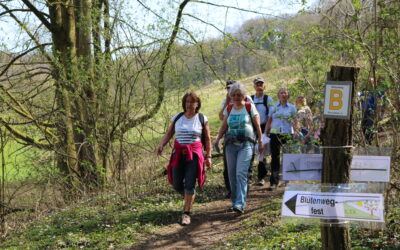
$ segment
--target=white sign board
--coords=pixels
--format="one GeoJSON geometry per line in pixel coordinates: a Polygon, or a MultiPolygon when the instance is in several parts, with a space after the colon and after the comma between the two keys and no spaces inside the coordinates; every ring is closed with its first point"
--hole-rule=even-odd
{"type": "Polygon", "coordinates": [[[352,161],[350,175],[350,179],[353,181],[371,181],[390,182],[390,156],[366,156],[354,155],[352,161]]]}
{"type": "Polygon", "coordinates": [[[327,81],[325,88],[324,111],[324,117],[328,118],[345,119],[350,119],[350,109],[351,105],[352,83],[351,81],[327,81]]]}
{"type": "Polygon", "coordinates": [[[330,193],[316,192],[294,191],[285,191],[282,206],[282,216],[312,218],[329,219],[348,220],[363,221],[384,222],[383,194],[365,193],[330,193]]]}
{"type": "MultiPolygon", "coordinates": [[[[322,162],[322,154],[283,154],[282,172],[283,180],[321,180],[322,162]]],[[[350,172],[350,181],[366,181],[385,182],[389,182],[390,178],[390,156],[367,156],[355,155],[353,157],[350,172]]]]}
{"type": "Polygon", "coordinates": [[[322,162],[322,154],[283,154],[282,170],[283,180],[321,180],[322,162]]]}

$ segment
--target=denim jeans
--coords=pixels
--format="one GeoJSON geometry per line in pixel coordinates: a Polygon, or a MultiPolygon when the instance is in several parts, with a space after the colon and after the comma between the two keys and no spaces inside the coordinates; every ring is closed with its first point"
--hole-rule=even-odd
{"type": "Polygon", "coordinates": [[[229,179],[231,188],[231,198],[233,207],[240,207],[244,208],[246,204],[247,190],[248,186],[247,185],[248,171],[252,157],[254,153],[254,144],[250,142],[245,142],[241,143],[230,143],[226,145],[226,157],[228,168],[229,179]]]}

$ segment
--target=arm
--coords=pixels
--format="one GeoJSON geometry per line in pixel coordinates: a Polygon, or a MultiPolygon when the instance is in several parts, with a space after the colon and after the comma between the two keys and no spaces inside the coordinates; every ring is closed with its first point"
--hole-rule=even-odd
{"type": "Polygon", "coordinates": [[[265,129],[265,134],[269,137],[270,137],[270,133],[272,121],[272,117],[268,117],[268,118],[265,129]]]}
{"type": "Polygon", "coordinates": [[[297,110],[293,105],[292,108],[289,112],[289,116],[288,120],[291,121],[291,125],[294,131],[294,138],[298,137],[300,133],[299,118],[298,120],[299,114],[297,110]]]}
{"type": "Polygon", "coordinates": [[[261,138],[262,134],[261,128],[260,125],[260,119],[259,115],[255,115],[252,119],[253,119],[253,124],[254,122],[257,131],[254,131],[257,133],[259,145],[260,143],[262,144],[261,138]]]}
{"type": "Polygon", "coordinates": [[[171,122],[167,131],[167,132],[162,139],[159,146],[157,150],[157,155],[161,155],[165,145],[167,144],[174,134],[175,133],[174,128],[174,124],[175,123],[171,122]]]}
{"type": "Polygon", "coordinates": [[[227,117],[224,116],[223,122],[219,130],[218,134],[214,143],[214,145],[218,145],[219,144],[219,140],[223,137],[227,130],[228,126],[227,121],[227,117]]]}
{"type": "Polygon", "coordinates": [[[297,137],[299,134],[299,125],[297,116],[296,116],[292,118],[292,125],[294,129],[294,137],[297,137]]]}
{"type": "Polygon", "coordinates": [[[205,138],[206,160],[206,166],[209,168],[211,168],[211,144],[210,129],[208,121],[205,125],[205,138]]]}
{"type": "Polygon", "coordinates": [[[254,115],[252,119],[253,119],[253,124],[254,122],[257,131],[254,131],[257,133],[258,139],[258,145],[259,149],[258,147],[259,152],[262,152],[264,147],[264,146],[262,142],[262,134],[260,124],[260,119],[259,115],[254,115]]]}
{"type": "Polygon", "coordinates": [[[228,105],[230,102],[230,97],[231,96],[227,95],[226,96],[225,102],[219,113],[219,118],[222,122],[224,120],[224,116],[223,113],[225,109],[228,105]]]}

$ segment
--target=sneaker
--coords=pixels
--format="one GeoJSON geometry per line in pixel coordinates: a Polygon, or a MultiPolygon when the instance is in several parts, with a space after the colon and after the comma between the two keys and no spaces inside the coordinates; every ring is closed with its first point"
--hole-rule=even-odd
{"type": "Polygon", "coordinates": [[[272,185],[266,189],[268,190],[266,191],[272,191],[276,189],[278,187],[276,186],[278,185],[274,184],[272,185]]]}
{"type": "Polygon", "coordinates": [[[256,184],[256,186],[264,186],[265,182],[264,179],[259,180],[256,184]]]}
{"type": "Polygon", "coordinates": [[[185,226],[185,225],[189,225],[191,223],[191,219],[189,215],[185,214],[184,215],[183,213],[182,218],[181,224],[185,226]]]}
{"type": "Polygon", "coordinates": [[[242,207],[238,206],[239,207],[233,207],[233,211],[234,211],[239,214],[244,214],[244,209],[242,207]]]}
{"type": "Polygon", "coordinates": [[[284,181],[286,182],[282,182],[279,186],[280,187],[286,187],[288,182],[289,181],[284,181]]]}
{"type": "Polygon", "coordinates": [[[230,207],[227,211],[228,212],[233,212],[234,211],[234,207],[230,207]]]}

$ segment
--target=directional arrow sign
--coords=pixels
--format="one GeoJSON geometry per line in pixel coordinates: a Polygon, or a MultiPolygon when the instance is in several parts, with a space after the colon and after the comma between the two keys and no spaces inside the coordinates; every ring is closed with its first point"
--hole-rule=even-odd
{"type": "Polygon", "coordinates": [[[293,191],[285,191],[282,207],[282,216],[300,217],[311,218],[332,219],[366,221],[384,222],[384,217],[383,212],[384,208],[383,203],[383,194],[365,193],[336,193],[293,191]]]}

